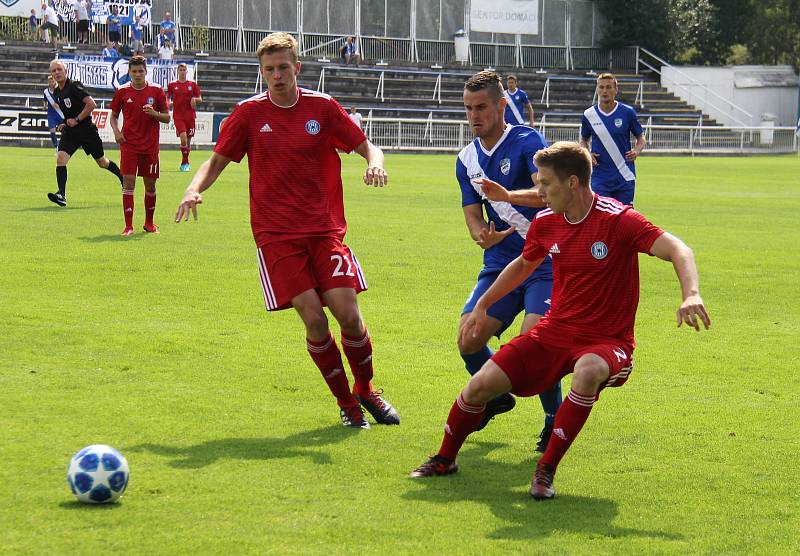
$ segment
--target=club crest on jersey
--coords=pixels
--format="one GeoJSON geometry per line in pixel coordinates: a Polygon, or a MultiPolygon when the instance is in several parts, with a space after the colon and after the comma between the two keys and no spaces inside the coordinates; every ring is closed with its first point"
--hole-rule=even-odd
{"type": "Polygon", "coordinates": [[[155,102],[154,97],[148,97],[147,100],[146,104],[153,105],[155,102]]]}
{"type": "Polygon", "coordinates": [[[71,108],[72,106],[71,99],[69,98],[65,98],[64,101],[64,103],[67,108],[71,108]]]}
{"type": "Polygon", "coordinates": [[[594,258],[600,260],[604,259],[608,254],[608,248],[605,243],[599,241],[594,243],[591,247],[591,253],[594,258]]]}
{"type": "Polygon", "coordinates": [[[511,162],[509,158],[504,158],[503,160],[502,158],[500,165],[500,169],[503,175],[508,175],[510,171],[511,166],[511,162]]]}
{"type": "Polygon", "coordinates": [[[617,128],[621,128],[623,122],[621,118],[615,118],[614,120],[614,124],[617,128]]]}
{"type": "Polygon", "coordinates": [[[188,87],[188,91],[192,91],[192,87],[190,84],[188,87]]]}
{"type": "Polygon", "coordinates": [[[305,130],[311,135],[315,135],[319,133],[321,128],[320,123],[313,119],[306,122],[305,126],[305,130]]]}

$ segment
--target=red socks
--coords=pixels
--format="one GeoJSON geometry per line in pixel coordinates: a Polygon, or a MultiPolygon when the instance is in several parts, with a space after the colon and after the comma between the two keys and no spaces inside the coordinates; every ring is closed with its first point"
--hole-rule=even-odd
{"type": "Polygon", "coordinates": [[[373,389],[370,382],[373,376],[372,355],[372,344],[366,328],[360,338],[350,338],[342,334],[341,341],[344,353],[348,361],[354,377],[355,383],[355,393],[365,399],[373,389]]]}
{"type": "Polygon", "coordinates": [[[189,159],[190,147],[186,146],[188,147],[181,146],[180,148],[182,156],[182,164],[187,164],[189,163],[189,159]]]}
{"type": "Polygon", "coordinates": [[[125,224],[126,228],[133,228],[134,198],[134,191],[123,190],[122,197],[122,201],[124,213],[125,224]]]}
{"type": "Polygon", "coordinates": [[[358,403],[351,392],[342,361],[340,352],[333,338],[330,333],[325,341],[317,342],[307,339],[307,349],[312,359],[319,369],[330,390],[336,398],[339,407],[350,407],[358,403]]]}
{"type": "Polygon", "coordinates": [[[562,458],[582,428],[589,416],[593,405],[597,399],[597,395],[589,396],[578,394],[572,389],[557,411],[553,427],[553,431],[544,454],[540,459],[538,463],[545,463],[557,467],[562,458]]]}
{"type": "Polygon", "coordinates": [[[472,433],[478,426],[485,410],[486,405],[476,406],[469,405],[464,401],[460,393],[450,410],[445,428],[445,432],[441,446],[439,450],[438,455],[452,461],[455,460],[457,454],[468,435],[472,433]]]}
{"type": "Polygon", "coordinates": [[[145,206],[145,226],[153,226],[153,219],[156,206],[156,193],[145,192],[144,202],[145,206]]]}

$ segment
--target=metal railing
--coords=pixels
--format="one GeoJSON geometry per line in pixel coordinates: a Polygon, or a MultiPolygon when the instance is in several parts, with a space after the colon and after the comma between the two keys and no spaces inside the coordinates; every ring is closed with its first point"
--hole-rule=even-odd
{"type": "MultiPolygon", "coordinates": [[[[649,141],[645,153],[685,155],[719,154],[738,155],[800,153],[800,141],[793,127],[765,128],[751,127],[719,127],[656,125],[649,125],[644,128],[649,141]]],[[[432,119],[432,114],[426,119],[374,118],[371,113],[364,119],[364,127],[369,138],[375,144],[385,150],[431,152],[456,152],[474,139],[466,121],[432,119]]],[[[580,124],[566,123],[547,123],[543,117],[537,127],[549,142],[579,140],[580,124]]]]}
{"type": "Polygon", "coordinates": [[[724,114],[741,127],[751,126],[754,121],[753,115],[713,90],[693,78],[646,49],[639,47],[639,56],[636,63],[643,65],[658,75],[662,74],[661,69],[655,67],[642,58],[641,52],[662,65],[662,68],[667,67],[690,82],[705,93],[705,98],[700,98],[691,87],[675,82],[674,86],[686,92],[687,98],[683,99],[688,103],[695,105],[707,112],[703,104],[717,110],[720,114],[724,114]],[[708,100],[708,95],[715,97],[714,101],[708,100]]]}

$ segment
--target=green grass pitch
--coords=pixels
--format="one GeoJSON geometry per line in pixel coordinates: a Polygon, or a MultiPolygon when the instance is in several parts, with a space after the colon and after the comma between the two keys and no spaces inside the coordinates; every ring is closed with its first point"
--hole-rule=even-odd
{"type": "MultiPolygon", "coordinates": [[[[0,554],[69,554],[110,550],[126,554],[688,554],[791,554],[800,551],[799,445],[800,265],[800,159],[795,156],[763,158],[642,158],[638,164],[637,207],[655,223],[683,238],[696,252],[703,296],[714,324],[708,333],[676,328],[674,314],[681,297],[671,265],[642,255],[635,372],[624,388],[607,390],[556,475],[557,500],[535,504],[527,493],[542,416],[538,400],[527,399],[465,443],[457,476],[412,482],[406,474],[437,449],[448,407],[467,378],[454,344],[459,312],[479,270],[481,253],[465,232],[452,156],[387,155],[391,184],[383,190],[360,185],[363,159],[345,155],[343,171],[349,227],[348,241],[363,264],[371,289],[358,299],[375,345],[376,383],[401,412],[402,425],[357,432],[340,427],[337,408],[305,350],[301,323],[293,312],[265,313],[248,219],[246,165],[231,164],[200,207],[200,221],[177,225],[170,221],[190,175],[177,173],[179,152],[163,152],[157,216],[161,236],[142,234],[143,185],[137,185],[136,236],[124,239],[119,184],[80,153],[69,165],[68,209],[51,206],[44,194],[54,189],[54,159],[50,149],[1,148],[0,153],[0,554]],[[73,501],[64,478],[70,455],[90,443],[107,443],[121,450],[131,465],[131,483],[120,504],[89,508],[73,501]]],[[[196,151],[194,169],[209,155],[196,151]]]]}

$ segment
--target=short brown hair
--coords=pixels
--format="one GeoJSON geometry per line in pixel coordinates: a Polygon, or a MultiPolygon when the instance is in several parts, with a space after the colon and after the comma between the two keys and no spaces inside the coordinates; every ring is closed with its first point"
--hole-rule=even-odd
{"type": "Polygon", "coordinates": [[[561,141],[539,151],[534,155],[534,162],[537,167],[545,166],[551,168],[560,179],[564,180],[574,175],[582,186],[589,187],[592,167],[592,159],[588,150],[573,142],[561,141]]]}
{"type": "Polygon", "coordinates": [[[129,67],[132,66],[142,66],[146,68],[146,58],[143,56],[139,55],[135,55],[130,58],[130,59],[128,63],[129,67]]]}
{"type": "Polygon", "coordinates": [[[500,77],[496,72],[484,70],[475,74],[468,79],[464,86],[465,90],[472,92],[476,92],[482,90],[487,90],[490,96],[494,101],[498,101],[503,95],[503,88],[500,77]]]}
{"type": "Polygon", "coordinates": [[[507,80],[511,79],[518,80],[517,76],[514,74],[508,74],[506,78],[507,80]]]}
{"type": "Polygon", "coordinates": [[[597,80],[598,82],[603,79],[612,79],[614,82],[616,86],[617,84],[617,79],[615,75],[611,73],[607,72],[598,75],[597,80]]]}
{"type": "Polygon", "coordinates": [[[298,45],[297,41],[291,34],[283,32],[276,32],[268,35],[260,42],[257,48],[257,57],[260,59],[263,54],[271,54],[278,51],[285,50],[289,50],[294,62],[298,61],[298,45]]]}
{"type": "Polygon", "coordinates": [[[188,67],[186,63],[185,63],[182,62],[177,65],[177,69],[183,68],[188,70],[188,67]]]}

